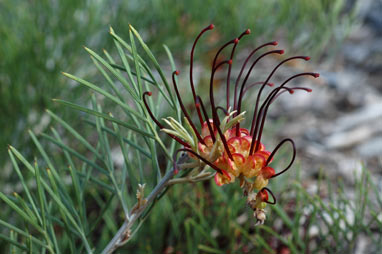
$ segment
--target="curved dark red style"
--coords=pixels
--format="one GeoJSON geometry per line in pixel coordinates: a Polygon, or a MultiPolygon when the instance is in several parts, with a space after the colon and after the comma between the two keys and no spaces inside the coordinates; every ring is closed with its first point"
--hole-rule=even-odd
{"type": "MultiPolygon", "coordinates": [[[[268,180],[286,172],[292,165],[296,156],[296,148],[292,139],[286,138],[279,143],[272,152],[268,151],[261,142],[266,118],[271,104],[281,95],[286,92],[292,94],[296,91],[312,92],[311,88],[301,87],[287,87],[291,80],[304,76],[319,77],[319,73],[307,72],[299,73],[291,76],[279,85],[269,82],[276,71],[286,62],[300,60],[307,61],[311,58],[304,56],[295,56],[284,59],[272,69],[266,79],[250,83],[248,82],[257,63],[267,56],[284,54],[284,50],[274,49],[263,52],[254,58],[257,52],[277,45],[276,41],[269,42],[259,46],[250,52],[241,66],[236,81],[231,83],[232,71],[236,49],[241,39],[250,33],[249,29],[242,32],[239,36],[228,41],[219,48],[212,62],[209,86],[209,96],[198,96],[193,77],[194,53],[198,40],[207,32],[215,27],[211,24],[203,29],[196,38],[191,49],[190,62],[190,86],[193,97],[193,103],[198,116],[199,123],[195,124],[186,109],[176,83],[175,76],[181,74],[178,70],[173,72],[172,77],[174,88],[181,110],[189,123],[198,141],[197,147],[190,144],[178,136],[170,134],[168,135],[185,147],[178,150],[176,154],[181,151],[187,152],[192,159],[200,161],[216,170],[215,181],[218,185],[228,184],[235,181],[235,178],[245,179],[254,178],[254,181],[246,183],[250,190],[257,189],[259,202],[263,202],[272,204],[276,203],[276,199],[272,192],[267,188],[268,180]],[[243,116],[242,111],[243,98],[256,87],[258,88],[250,128],[241,128],[239,118],[243,116]],[[292,155],[290,163],[282,170],[275,170],[269,166],[280,147],[289,142],[292,146],[292,155]],[[214,83],[216,71],[227,68],[225,103],[217,104],[214,97],[214,83]],[[202,99],[207,99],[211,107],[211,112],[209,117],[206,106],[202,99]],[[224,50],[230,50],[229,57],[221,61],[224,50]],[[272,195],[274,201],[268,202],[268,192],[272,195]],[[233,90],[233,96],[230,95],[231,85],[233,90]],[[224,117],[219,117],[218,110],[221,110],[220,115],[224,117]]],[[[151,96],[151,92],[145,92],[143,96],[144,103],[151,117],[161,130],[165,127],[155,118],[146,102],[146,96],[151,96]]]]}

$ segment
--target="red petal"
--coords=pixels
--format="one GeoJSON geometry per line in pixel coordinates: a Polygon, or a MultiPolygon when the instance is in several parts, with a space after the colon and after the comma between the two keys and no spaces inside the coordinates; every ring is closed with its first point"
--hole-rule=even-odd
{"type": "MultiPolygon", "coordinates": [[[[268,159],[271,153],[271,152],[264,150],[263,151],[259,151],[255,153],[258,154],[259,154],[264,156],[266,160],[268,159]]],[[[273,157],[272,159],[269,163],[273,161],[273,157]]]]}
{"type": "Polygon", "coordinates": [[[263,202],[268,201],[269,196],[267,191],[264,189],[260,191],[259,191],[257,195],[257,199],[258,198],[263,202]]]}
{"type": "Polygon", "coordinates": [[[262,154],[256,153],[253,156],[253,158],[255,162],[255,166],[256,168],[260,168],[264,167],[266,162],[266,159],[262,154]]]}
{"type": "Polygon", "coordinates": [[[248,129],[242,128],[240,128],[241,137],[242,136],[248,136],[249,134],[249,133],[248,129]]]}
{"type": "Polygon", "coordinates": [[[274,174],[275,176],[275,170],[272,168],[270,167],[266,167],[262,169],[261,172],[261,173],[265,179],[270,179],[274,174]]]}
{"type": "Polygon", "coordinates": [[[215,182],[218,186],[222,186],[223,184],[219,181],[218,177],[219,178],[218,174],[220,173],[216,173],[214,178],[215,182]]]}
{"type": "Polygon", "coordinates": [[[245,162],[245,158],[242,154],[238,153],[233,153],[232,156],[233,158],[235,163],[237,163],[244,164],[245,162]]]}

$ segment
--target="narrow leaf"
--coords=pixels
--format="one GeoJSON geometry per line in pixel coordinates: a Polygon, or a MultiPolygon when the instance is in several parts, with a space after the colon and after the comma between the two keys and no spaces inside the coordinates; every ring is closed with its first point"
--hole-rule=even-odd
{"type": "Polygon", "coordinates": [[[126,123],[113,117],[110,117],[109,115],[92,110],[70,102],[58,99],[53,99],[54,102],[57,102],[64,105],[83,112],[99,117],[101,117],[105,119],[116,123],[127,128],[139,133],[147,137],[152,138],[156,138],[151,134],[146,132],[136,127],[126,123]]]}

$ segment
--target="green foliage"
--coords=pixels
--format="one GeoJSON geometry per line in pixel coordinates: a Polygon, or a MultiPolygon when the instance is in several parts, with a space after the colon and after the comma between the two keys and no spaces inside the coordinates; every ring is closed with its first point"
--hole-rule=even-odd
{"type": "Polygon", "coordinates": [[[354,253],[361,238],[367,240],[369,253],[378,253],[382,246],[380,241],[382,224],[380,213],[382,208],[381,191],[367,169],[364,168],[359,176],[354,177],[356,181],[345,187],[341,180],[335,185],[321,174],[317,190],[306,190],[305,181],[299,177],[299,169],[294,173],[290,173],[273,181],[270,188],[275,191],[278,201],[277,205],[267,207],[267,219],[264,225],[256,226],[250,210],[246,206],[238,185],[228,185],[220,188],[212,182],[205,182],[192,185],[178,185],[168,192],[168,196],[155,207],[142,228],[127,246],[118,253],[133,252],[155,253],[169,249],[183,253],[280,253],[283,248],[292,253],[354,253]]]}
{"type": "MultiPolygon", "coordinates": [[[[238,34],[238,29],[253,28],[256,38],[267,39],[273,34],[288,29],[288,39],[297,47],[303,45],[318,52],[333,38],[333,32],[339,25],[347,27],[351,23],[352,15],[339,15],[344,8],[344,1],[316,1],[313,7],[308,0],[280,1],[223,1],[215,8],[205,8],[214,3],[203,1],[138,1],[102,2],[58,1],[1,1],[0,6],[0,37],[5,39],[0,45],[0,107],[2,111],[0,147],[9,142],[8,153],[14,174],[0,194],[3,206],[0,223],[1,250],[9,249],[11,253],[100,253],[132,210],[136,200],[135,194],[139,184],[145,183],[150,191],[172,167],[172,158],[176,145],[155,127],[142,101],[142,93],[147,90],[154,91],[154,96],[148,98],[149,106],[157,117],[170,116],[181,122],[180,111],[166,78],[169,72],[162,69],[163,62],[154,57],[160,48],[174,71],[175,65],[169,50],[157,46],[151,50],[147,45],[155,45],[153,39],[170,44],[177,54],[182,54],[200,28],[213,21],[217,26],[224,27],[224,33],[215,32],[211,38],[223,40],[238,34]],[[80,52],[82,43],[97,48],[115,46],[115,50],[101,54],[88,48],[80,52]],[[29,131],[30,140],[34,148],[25,145],[27,138],[20,138],[28,125],[39,132],[29,131]],[[43,113],[53,123],[49,132],[45,124],[36,127],[40,120],[43,113]],[[136,24],[148,39],[146,44],[134,28],[127,29],[129,22],[136,24]],[[121,33],[119,37],[111,28],[109,37],[103,29],[109,22],[121,33]],[[94,64],[91,68],[81,55],[88,52],[94,64]],[[51,105],[50,97],[66,98],[54,100],[58,106],[51,105]],[[73,87],[69,88],[65,76],[72,80],[73,87]],[[57,75],[61,70],[76,74],[71,74],[57,75]],[[297,40],[298,35],[307,33],[307,37],[297,40]],[[162,102],[169,106],[161,109],[162,102]],[[53,109],[41,113],[46,107],[53,109]],[[62,113],[54,113],[58,107],[62,113]],[[119,157],[122,162],[115,163],[119,157]]],[[[313,239],[327,248],[345,249],[334,242],[344,239],[344,243],[354,243],[360,233],[366,234],[374,240],[374,231],[367,229],[382,225],[376,214],[381,205],[372,203],[364,186],[370,185],[373,191],[379,191],[371,184],[368,174],[364,173],[362,184],[358,182],[354,204],[363,199],[360,206],[354,205],[342,195],[338,196],[341,202],[334,201],[334,194],[327,202],[308,194],[298,181],[288,191],[295,200],[298,213],[288,214],[288,197],[282,197],[280,205],[273,208],[268,226],[254,227],[250,218],[244,225],[236,220],[247,212],[244,201],[236,186],[221,188],[209,184],[183,185],[175,187],[168,196],[162,194],[158,207],[150,206],[134,229],[127,249],[139,253],[156,252],[171,246],[183,252],[223,253],[227,250],[237,251],[246,248],[272,251],[275,247],[269,243],[275,239],[295,253],[307,251],[308,247],[300,231],[306,226],[301,221],[303,208],[308,208],[309,228],[318,225],[330,232],[330,238],[324,238],[326,231],[319,232],[319,237],[313,239]],[[347,208],[357,211],[357,220],[350,222],[342,215],[347,208]],[[272,228],[277,217],[289,233],[288,237],[272,228]],[[326,214],[345,223],[345,227],[326,221],[326,214]]]]}
{"type": "MultiPolygon", "coordinates": [[[[76,98],[75,93],[68,93],[67,81],[59,73],[63,70],[72,71],[85,64],[81,48],[82,44],[103,45],[105,41],[101,35],[107,33],[99,30],[106,25],[99,17],[102,6],[90,6],[83,1],[27,1],[1,1],[0,6],[0,36],[2,40],[0,47],[0,101],[2,134],[0,138],[0,157],[5,159],[6,151],[6,144],[10,143],[22,147],[25,143],[25,130],[32,127],[38,129],[45,128],[46,124],[41,119],[42,112],[47,107],[53,107],[49,99],[60,94],[76,98]],[[85,29],[89,33],[84,33],[85,29]]],[[[88,71],[83,67],[81,72],[88,71]]]]}
{"type": "MultiPolygon", "coordinates": [[[[165,55],[160,44],[167,44],[179,60],[188,51],[191,41],[201,28],[212,22],[225,29],[217,29],[207,44],[214,45],[217,40],[222,41],[230,39],[247,28],[252,29],[253,38],[242,42],[253,45],[271,39],[286,39],[290,44],[289,49],[294,48],[305,52],[309,49],[310,55],[320,52],[332,41],[339,42],[354,21],[354,7],[347,8],[343,0],[330,1],[326,0],[315,1],[305,0],[259,0],[255,1],[245,0],[240,1],[220,0],[218,5],[213,1],[198,0],[190,1],[158,0],[142,1],[138,0],[120,1],[81,1],[69,0],[63,1],[41,0],[24,1],[20,0],[3,0],[0,4],[0,82],[0,124],[2,132],[0,139],[0,166],[6,161],[6,144],[12,144],[20,148],[30,160],[33,156],[25,130],[31,127],[39,132],[44,131],[50,120],[44,112],[45,108],[55,109],[55,105],[49,99],[59,96],[75,101],[90,99],[83,93],[84,89],[68,87],[66,79],[58,73],[64,71],[84,77],[94,76],[94,68],[89,68],[81,46],[85,45],[96,48],[109,48],[113,42],[106,35],[109,24],[117,29],[123,38],[129,38],[128,23],[133,24],[144,34],[144,38],[157,54],[165,55]]],[[[196,51],[196,54],[207,53],[205,49],[196,51]]],[[[134,73],[134,66],[130,73],[134,73]]]]}
{"type": "Polygon", "coordinates": [[[87,114],[87,123],[94,131],[88,136],[84,136],[66,121],[48,109],[47,114],[58,123],[58,128],[51,128],[51,134],[43,133],[39,136],[51,143],[49,150],[40,143],[40,139],[32,131],[28,131],[40,155],[33,165],[15,147],[9,146],[9,157],[23,187],[12,197],[0,192],[0,198],[17,214],[16,221],[12,223],[1,220],[1,224],[12,231],[10,237],[2,233],[2,238],[16,245],[20,249],[40,253],[40,249],[52,253],[100,252],[116,229],[119,221],[123,221],[123,217],[129,218],[135,201],[135,194],[138,184],[147,183],[149,188],[154,187],[163,174],[159,166],[159,156],[167,156],[165,168],[172,168],[172,156],[175,146],[166,147],[159,135],[157,127],[153,123],[142,100],[142,93],[146,90],[150,79],[150,89],[159,91],[157,96],[150,97],[150,104],[156,113],[157,102],[167,99],[172,106],[172,116],[180,115],[179,108],[171,95],[167,81],[156,59],[135,30],[131,27],[130,45],[109,29],[117,50],[113,59],[105,50],[104,57],[87,48],[86,49],[105,80],[96,84],[66,73],[64,75],[94,92],[90,105],[83,106],[79,104],[57,99],[53,101],[87,114]],[[124,160],[119,167],[114,163],[115,147],[119,147],[119,154],[124,160]],[[148,56],[148,63],[138,54],[135,38],[148,56]],[[151,64],[163,75],[157,80],[151,70],[151,64]],[[104,113],[105,109],[111,102],[114,106],[111,113],[104,113]],[[114,65],[124,65],[122,72],[114,65]],[[88,141],[91,135],[96,135],[95,139],[88,141]],[[53,156],[58,153],[64,157],[53,156]],[[31,248],[27,242],[33,243],[31,248]]]}

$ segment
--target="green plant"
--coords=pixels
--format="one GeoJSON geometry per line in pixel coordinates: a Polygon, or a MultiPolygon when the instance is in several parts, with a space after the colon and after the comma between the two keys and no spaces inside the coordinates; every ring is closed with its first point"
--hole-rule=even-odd
{"type": "MultiPolygon", "coordinates": [[[[30,164],[14,147],[9,146],[9,154],[13,165],[20,179],[26,196],[15,194],[14,199],[1,193],[1,198],[27,223],[27,227],[23,229],[2,220],[2,225],[8,227],[12,230],[11,237],[5,238],[13,242],[19,237],[24,239],[17,246],[22,249],[28,248],[32,252],[44,249],[51,253],[75,252],[75,246],[79,246],[78,251],[85,250],[89,253],[93,251],[90,242],[91,235],[95,233],[95,224],[99,223],[103,213],[109,209],[114,196],[120,201],[121,207],[114,205],[111,209],[120,215],[119,209],[128,218],[134,195],[130,195],[138,188],[138,183],[146,183],[150,186],[155,185],[162,173],[159,168],[155,142],[169,155],[161,139],[149,120],[142,102],[142,89],[148,85],[143,83],[140,72],[151,76],[150,85],[156,87],[163,92],[162,84],[157,81],[147,64],[136,52],[133,32],[130,33],[131,47],[111,31],[115,40],[115,44],[128,75],[129,81],[117,68],[113,67],[114,61],[106,51],[105,59],[89,49],[87,49],[97,67],[106,79],[106,88],[102,88],[86,81],[68,74],[66,75],[114,102],[119,108],[114,109],[114,115],[103,113],[101,105],[103,99],[97,102],[95,94],[92,98],[92,109],[61,100],[55,100],[60,103],[95,116],[94,120],[87,123],[94,126],[99,137],[95,144],[91,144],[78,132],[60,117],[48,110],[47,114],[61,124],[61,129],[52,128],[52,134],[42,134],[41,136],[55,145],[63,152],[65,159],[61,164],[55,164],[48,152],[41,144],[37,137],[30,131],[31,137],[41,155],[42,159],[30,164]],[[124,160],[123,166],[116,171],[113,162],[111,148],[114,143],[119,144],[124,160]],[[80,149],[72,149],[72,143],[68,145],[62,135],[63,130],[74,137],[75,145],[80,149]],[[148,172],[149,177],[145,176],[143,158],[150,158],[153,171],[148,172]],[[30,184],[26,182],[27,176],[31,176],[36,182],[37,193],[31,190],[30,184]],[[100,202],[89,210],[90,200],[100,202]],[[127,93],[135,105],[130,105],[125,98],[127,93]],[[133,77],[130,66],[134,66],[135,74],[137,78],[133,77]],[[132,124],[122,120],[125,117],[131,120],[132,124]],[[104,198],[110,201],[106,204],[101,203],[104,198]],[[123,179],[129,176],[128,185],[123,179]],[[64,180],[68,175],[70,184],[64,180]],[[129,160],[129,155],[134,156],[134,160],[129,160]],[[126,89],[122,92],[120,85],[126,89]],[[18,168],[21,161],[22,168],[18,168]],[[139,168],[138,172],[132,168],[139,168]],[[112,77],[106,71],[111,72],[112,77]],[[111,94],[108,90],[116,94],[111,94]]],[[[136,33],[148,54],[148,49],[136,33]]],[[[151,55],[151,61],[157,62],[151,55]]],[[[161,71],[157,63],[156,68],[161,71]]]]}
{"type": "MultiPolygon", "coordinates": [[[[2,233],[1,237],[14,244],[12,251],[27,250],[33,253],[44,249],[48,252],[99,252],[105,247],[119,226],[115,221],[122,221],[128,218],[132,228],[127,223],[114,243],[116,247],[123,244],[125,240],[135,239],[131,236],[137,231],[151,210],[152,206],[168,190],[166,182],[174,175],[172,157],[176,148],[175,142],[159,138],[159,132],[154,126],[149,113],[142,98],[145,90],[158,89],[158,96],[147,100],[155,115],[172,116],[181,122],[181,111],[167,83],[166,76],[151,52],[138,34],[133,30],[129,33],[130,41],[129,45],[111,30],[117,53],[104,52],[104,57],[86,48],[97,68],[106,82],[106,86],[98,86],[99,79],[95,76],[93,83],[69,74],[63,74],[85,87],[95,91],[88,104],[87,96],[81,97],[85,106],[62,100],[54,100],[59,103],[83,112],[92,117],[86,119],[87,130],[95,130],[87,133],[79,131],[70,123],[49,110],[45,113],[58,122],[59,127],[51,129],[51,134],[41,133],[45,145],[30,131],[31,138],[40,154],[33,165],[22,154],[13,147],[9,147],[10,158],[24,190],[23,194],[16,194],[12,197],[2,194],[1,197],[20,217],[11,216],[11,221],[1,221],[2,225],[10,229],[9,236],[2,233]],[[115,154],[122,155],[124,162],[115,166],[115,154]],[[160,186],[149,195],[145,196],[145,189],[160,186]],[[162,101],[166,101],[170,106],[164,111],[160,106],[162,101]],[[136,43],[141,47],[145,55],[138,54],[136,43]],[[135,192],[138,196],[137,206],[133,207],[136,201],[135,192]],[[64,154],[62,158],[55,154],[64,154]],[[112,113],[105,113],[112,109],[112,113]],[[117,145],[120,150],[115,151],[117,145]]],[[[188,230],[193,227],[201,228],[191,219],[186,222],[188,230]]],[[[201,245],[200,249],[206,251],[218,245],[213,246],[201,245]]],[[[205,172],[204,178],[191,180],[207,179],[214,175],[210,172],[205,172]]],[[[173,71],[175,69],[171,54],[166,47],[173,71]]],[[[185,183],[191,179],[184,178],[185,183]]]]}
{"type": "MultiPolygon", "coordinates": [[[[217,40],[226,40],[234,35],[238,29],[251,28],[255,41],[242,42],[248,45],[271,39],[275,35],[288,41],[288,48],[294,51],[305,52],[309,51],[313,55],[322,54],[329,44],[334,53],[337,47],[332,47],[339,44],[356,20],[356,3],[351,7],[346,6],[346,1],[340,0],[333,1],[323,0],[312,2],[308,0],[272,0],[242,1],[220,0],[218,5],[206,0],[183,1],[165,0],[96,1],[4,0],[0,4],[0,36],[2,40],[0,46],[0,123],[2,134],[0,138],[0,164],[2,168],[7,160],[6,144],[12,144],[18,147],[28,159],[33,159],[34,151],[25,130],[30,128],[39,133],[45,130],[50,121],[49,116],[44,113],[45,108],[56,109],[49,99],[53,97],[63,97],[73,101],[89,99],[86,95],[86,89],[76,88],[68,89],[67,82],[59,73],[63,70],[85,78],[94,77],[93,68],[89,68],[81,48],[84,44],[97,49],[110,47],[113,42],[108,40],[106,26],[113,25],[124,39],[128,36],[128,24],[133,23],[144,34],[144,38],[151,47],[155,54],[161,56],[166,55],[160,46],[163,42],[170,47],[178,60],[184,57],[189,41],[200,27],[213,21],[217,26],[225,28],[224,33],[216,32],[211,40],[210,46],[217,40]]],[[[66,112],[60,107],[61,115],[71,115],[70,111],[66,112]]],[[[195,52],[201,55],[207,54],[207,50],[195,52]]]]}
{"type": "Polygon", "coordinates": [[[378,253],[381,247],[381,222],[380,213],[382,206],[380,194],[382,191],[368,169],[364,168],[355,178],[354,182],[345,185],[341,179],[335,183],[321,171],[316,188],[311,188],[313,185],[300,177],[301,168],[297,167],[293,173],[289,173],[271,183],[270,188],[282,194],[278,196],[278,204],[271,207],[271,212],[269,218],[265,224],[256,226],[240,194],[238,185],[229,185],[222,188],[210,183],[199,183],[193,186],[177,186],[169,192],[169,198],[171,202],[165,199],[159,205],[157,213],[165,213],[170,210],[173,215],[164,222],[160,219],[152,217],[148,219],[150,225],[156,225],[156,229],[163,228],[161,224],[170,225],[167,231],[170,235],[165,238],[167,242],[156,242],[148,236],[152,228],[142,228],[136,237],[126,249],[132,251],[137,249],[144,250],[144,244],[151,247],[146,253],[153,253],[157,250],[171,249],[183,253],[290,253],[355,253],[363,247],[365,253],[378,253]],[[362,242],[368,242],[366,249],[362,242]]]}
{"type": "MultiPolygon", "coordinates": [[[[106,81],[105,88],[67,73],[62,74],[95,92],[91,100],[91,108],[59,99],[53,101],[95,117],[94,121],[88,120],[88,124],[94,126],[98,139],[93,145],[65,121],[48,109],[46,113],[76,139],[76,149],[64,141],[60,129],[52,128],[52,135],[42,132],[41,136],[55,145],[64,153],[65,161],[56,165],[33,132],[28,131],[42,158],[30,164],[21,153],[11,146],[7,150],[26,196],[15,193],[13,198],[1,193],[0,198],[22,218],[27,227],[23,229],[2,220],[1,224],[13,230],[11,236],[4,238],[16,245],[18,235],[24,240],[16,246],[22,249],[32,251],[43,249],[50,253],[62,252],[66,248],[75,253],[75,246],[82,246],[77,250],[92,253],[102,248],[102,241],[93,246],[94,238],[104,229],[96,226],[104,218],[105,228],[109,226],[108,220],[101,215],[108,211],[113,215],[122,214],[124,223],[101,253],[110,253],[130,240],[137,222],[173,184],[208,180],[214,176],[217,184],[233,182],[236,176],[240,178],[240,183],[258,220],[262,222],[266,219],[263,209],[268,200],[268,193],[272,193],[266,186],[269,179],[286,171],[294,161],[295,155],[294,143],[289,139],[283,140],[271,154],[260,142],[268,109],[278,95],[286,91],[291,93],[297,90],[310,90],[305,88],[291,88],[284,86],[294,78],[307,75],[318,77],[316,73],[302,73],[293,76],[271,91],[265,101],[260,104],[261,93],[274,73],[283,63],[296,59],[310,60],[300,56],[287,58],[276,66],[265,81],[253,84],[260,86],[254,117],[257,121],[249,131],[240,127],[239,122],[244,119],[240,106],[245,92],[244,88],[255,64],[263,57],[270,54],[282,54],[283,50],[268,51],[254,60],[243,81],[239,93],[238,86],[234,85],[234,111],[230,112],[229,82],[227,86],[227,109],[222,108],[225,115],[223,120],[219,120],[213,94],[214,73],[224,64],[228,64],[228,82],[235,49],[239,41],[249,30],[223,46],[216,55],[213,63],[210,86],[210,97],[212,116],[210,121],[201,98],[195,94],[192,75],[190,76],[194,102],[202,125],[201,135],[188,114],[178,90],[175,76],[179,71],[174,71],[172,76],[176,99],[157,60],[135,29],[130,26],[130,44],[126,43],[110,27],[110,33],[114,40],[120,63],[116,62],[106,50],[104,58],[88,48],[85,49],[106,81]],[[287,140],[293,145],[293,157],[288,166],[277,174],[268,166],[275,154],[287,140]],[[161,107],[161,101],[166,101],[170,108],[165,114],[174,116],[166,122],[171,129],[165,129],[155,116],[161,107]],[[120,167],[115,166],[112,152],[113,144],[118,145],[123,161],[120,167]],[[223,49],[232,43],[232,52],[228,61],[216,62],[223,49]],[[167,147],[164,143],[154,123],[174,140],[167,147]],[[37,191],[32,192],[24,176],[29,174],[35,180],[37,191]],[[107,105],[107,99],[114,103],[113,113],[104,113],[103,105],[107,105]],[[137,52],[136,39],[149,60],[144,60],[137,52]],[[90,209],[89,198],[93,198],[98,205],[90,209]],[[157,97],[152,98],[152,93],[143,90],[158,90],[157,97]],[[186,148],[176,150],[175,140],[186,148]],[[177,154],[181,151],[188,152],[177,161],[177,154]],[[152,190],[149,195],[145,195],[146,183],[152,190]],[[149,64],[153,66],[159,77],[158,82],[149,64]],[[115,197],[120,205],[109,206],[115,197]],[[179,178],[172,179],[178,170],[182,170],[179,178]],[[186,128],[182,126],[181,111],[185,116],[184,124],[186,128]],[[144,163],[143,157],[150,158],[150,163],[144,163]],[[200,111],[200,105],[206,122],[204,124],[200,111]],[[257,177],[253,183],[247,179],[257,177]],[[26,172],[21,172],[20,162],[26,172]],[[259,192],[256,196],[253,192],[254,188],[259,192]],[[64,182],[68,174],[69,183],[64,182]],[[239,149],[246,149],[240,155],[239,149]],[[217,170],[216,174],[208,168],[217,170]],[[103,199],[110,200],[103,204],[103,199]]],[[[273,41],[256,48],[244,62],[241,73],[253,55],[262,47],[278,45],[273,41]]],[[[192,74],[193,54],[196,43],[202,34],[214,26],[210,25],[204,29],[197,38],[192,48],[190,73],[192,74]]],[[[173,61],[170,51],[165,47],[173,67],[173,61]]]]}

